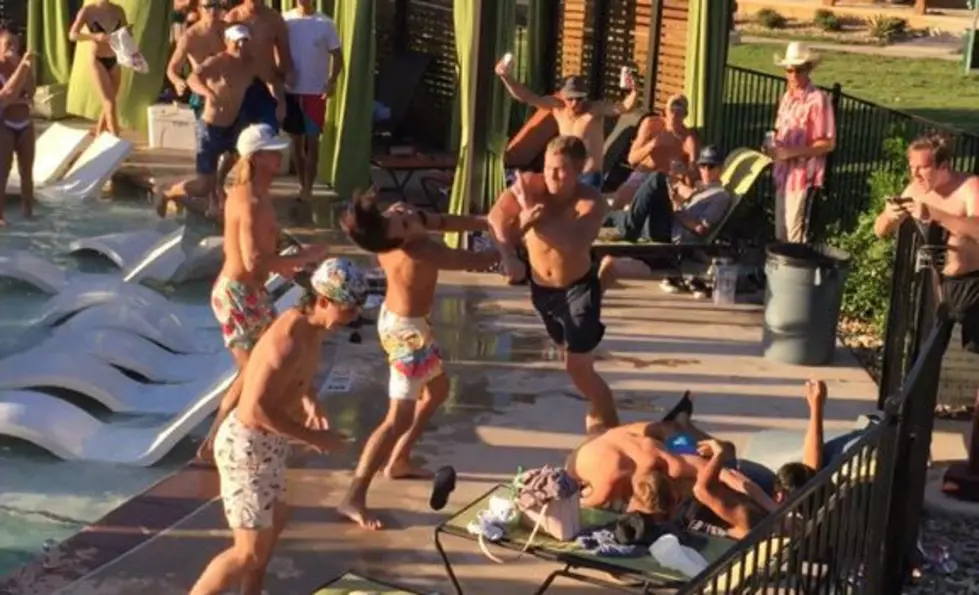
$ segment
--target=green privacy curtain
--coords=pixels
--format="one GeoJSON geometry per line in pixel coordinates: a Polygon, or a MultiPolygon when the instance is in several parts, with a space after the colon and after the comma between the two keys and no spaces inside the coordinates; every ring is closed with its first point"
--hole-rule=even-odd
{"type": "Polygon", "coordinates": [[[40,74],[38,82],[43,85],[68,83],[71,71],[71,50],[67,37],[70,20],[75,16],[68,14],[69,9],[65,0],[32,0],[28,5],[27,49],[39,55],[40,74]]]}
{"type": "MultiPolygon", "coordinates": [[[[478,56],[479,38],[477,27],[479,18],[478,13],[482,0],[454,0],[453,9],[454,30],[459,69],[458,79],[459,131],[458,161],[453,183],[449,206],[449,212],[453,214],[461,214],[469,212],[469,197],[470,179],[473,166],[470,145],[473,141],[471,132],[476,90],[475,81],[474,62],[478,56]]],[[[446,234],[446,243],[455,248],[459,245],[459,234],[446,234]]]]}
{"type": "Polygon", "coordinates": [[[357,187],[367,187],[370,183],[370,168],[374,83],[374,2],[359,0],[337,0],[333,17],[341,40],[345,66],[334,95],[328,102],[327,115],[320,147],[320,180],[332,186],[341,197],[348,197],[357,187]]]}
{"type": "MultiPolygon", "coordinates": [[[[547,81],[550,75],[543,60],[549,45],[556,42],[552,39],[548,39],[547,34],[552,31],[551,20],[554,16],[549,5],[554,0],[529,0],[527,27],[522,33],[522,38],[516,39],[515,54],[519,54],[517,62],[526,66],[524,71],[518,73],[520,82],[538,94],[543,94],[547,88],[547,81]]],[[[531,106],[520,103],[513,103],[511,109],[514,116],[514,131],[518,130],[535,110],[531,106]]]]}
{"type": "Polygon", "coordinates": [[[690,112],[687,125],[701,130],[702,138],[709,139],[720,132],[717,127],[723,102],[723,88],[729,36],[729,19],[730,3],[706,0],[691,0],[688,10],[687,55],[685,78],[685,90],[690,102],[690,112]]]}
{"type": "MultiPolygon", "coordinates": [[[[491,70],[490,72],[480,72],[481,82],[487,82],[489,90],[483,93],[489,96],[488,117],[486,128],[486,158],[484,163],[483,188],[482,196],[473,197],[475,203],[470,206],[470,212],[487,213],[505,186],[504,171],[504,154],[508,141],[511,97],[491,70]]],[[[486,2],[484,13],[488,10],[494,13],[488,21],[495,25],[489,30],[481,29],[482,37],[480,45],[481,51],[488,51],[494,60],[508,51],[512,51],[515,35],[515,1],[486,2]]],[[[481,85],[480,89],[487,88],[481,85]]]]}
{"type": "MultiPolygon", "coordinates": [[[[486,52],[491,59],[481,61],[488,64],[512,49],[515,29],[515,3],[507,1],[497,2],[475,2],[471,0],[455,0],[453,11],[459,68],[460,142],[458,163],[454,180],[449,209],[452,214],[486,213],[504,186],[503,155],[508,138],[510,99],[503,86],[499,84],[491,68],[475,70],[475,65],[480,63],[479,52],[486,52]],[[485,100],[479,108],[486,118],[486,137],[476,138],[473,134],[477,91],[485,100]],[[473,172],[476,167],[482,183],[479,196],[469,196],[473,172]],[[485,160],[481,163],[475,163],[473,147],[485,148],[485,160]]],[[[450,244],[457,245],[459,237],[449,237],[450,244]]]]}
{"type": "MultiPolygon", "coordinates": [[[[115,0],[125,11],[129,22],[133,27],[132,35],[150,67],[148,74],[138,74],[129,69],[123,68],[118,100],[120,126],[146,134],[147,130],[147,108],[156,102],[161,91],[170,49],[170,2],[139,0],[115,0]]],[[[97,119],[101,111],[101,100],[93,76],[91,63],[93,50],[92,42],[83,42],[76,45],[67,98],[67,108],[69,113],[93,120],[97,119]]],[[[85,4],[91,4],[94,0],[88,0],[85,4]]]]}

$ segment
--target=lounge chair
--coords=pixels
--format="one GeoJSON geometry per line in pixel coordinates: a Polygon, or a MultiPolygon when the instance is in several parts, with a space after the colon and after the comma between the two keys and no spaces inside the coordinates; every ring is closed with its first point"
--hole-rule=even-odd
{"type": "MultiPolygon", "coordinates": [[[[72,163],[82,152],[91,139],[86,130],[74,128],[57,123],[53,123],[44,130],[36,140],[35,153],[35,160],[32,171],[35,188],[40,188],[57,182],[68,170],[72,163]]],[[[12,194],[19,194],[21,182],[16,164],[12,164],[7,184],[6,192],[12,194]]]]}
{"type": "MultiPolygon", "coordinates": [[[[123,371],[137,376],[152,384],[183,384],[193,382],[212,373],[226,364],[226,353],[222,351],[189,355],[173,353],[161,347],[148,338],[116,328],[95,329],[87,328],[62,328],[35,348],[46,357],[77,353],[80,345],[84,345],[86,354],[123,371]]],[[[0,368],[5,364],[0,359],[0,368]]]]}
{"type": "Polygon", "coordinates": [[[642,259],[650,258],[655,260],[680,258],[692,254],[709,254],[718,252],[716,242],[721,232],[744,197],[751,189],[758,178],[772,162],[770,158],[753,149],[743,148],[731,152],[725,160],[721,180],[731,195],[730,204],[722,219],[709,232],[702,242],[694,244],[678,244],[643,241],[637,242],[598,240],[593,244],[593,250],[598,257],[606,255],[632,257],[642,259]]]}
{"type": "MultiPolygon", "coordinates": [[[[66,460],[149,466],[155,464],[181,440],[216,410],[224,393],[235,377],[237,370],[230,356],[226,356],[225,365],[212,371],[209,377],[185,385],[175,386],[151,387],[138,383],[118,390],[147,392],[146,400],[182,401],[181,407],[173,407],[179,412],[169,421],[158,426],[144,427],[123,423],[105,423],[72,404],[40,391],[20,390],[0,391],[0,434],[16,437],[33,443],[66,460]]],[[[279,309],[284,309],[297,304],[303,290],[293,287],[275,303],[279,309]]],[[[113,397],[118,401],[128,401],[132,395],[127,391],[113,397]]]]}
{"type": "Polygon", "coordinates": [[[77,239],[69,245],[68,254],[75,256],[97,254],[107,259],[124,271],[128,270],[138,264],[143,255],[169,235],[155,229],[140,230],[116,233],[77,239]]]}
{"type": "MultiPolygon", "coordinates": [[[[624,580],[641,584],[637,592],[655,592],[659,589],[669,590],[682,587],[688,580],[684,575],[661,565],[650,555],[635,557],[602,557],[582,550],[572,542],[560,542],[539,533],[528,548],[527,543],[531,530],[522,526],[509,530],[506,538],[495,545],[517,552],[526,549],[526,553],[543,560],[562,564],[562,568],[551,573],[534,593],[543,594],[557,577],[563,577],[598,585],[613,590],[622,590],[622,585],[591,576],[579,575],[577,568],[609,573],[624,580]]],[[[463,592],[441,543],[440,535],[445,534],[473,541],[477,540],[466,528],[487,505],[492,494],[510,495],[509,485],[498,485],[435,528],[435,544],[457,593],[463,592]]],[[[722,557],[736,542],[728,538],[697,535],[693,546],[709,563],[722,557]]],[[[608,526],[622,515],[604,510],[582,508],[581,519],[583,528],[608,526]]]]}
{"type": "Polygon", "coordinates": [[[363,577],[351,572],[347,572],[316,589],[311,595],[420,595],[420,593],[373,579],[363,577]]]}
{"type": "Polygon", "coordinates": [[[86,288],[101,287],[114,289],[121,285],[148,282],[159,284],[178,284],[200,279],[212,278],[220,271],[223,255],[223,240],[219,237],[208,237],[188,245],[181,228],[158,239],[136,259],[131,259],[129,249],[137,249],[152,239],[149,234],[125,238],[128,242],[126,254],[119,253],[123,248],[114,242],[113,237],[104,242],[102,237],[73,243],[71,253],[76,255],[94,251],[116,253],[114,258],[122,262],[128,260],[132,261],[131,267],[123,270],[123,275],[108,274],[69,273],[52,263],[25,251],[18,251],[0,255],[0,276],[11,278],[27,283],[46,293],[57,293],[74,288],[78,284],[84,284],[86,288]]]}
{"type": "Polygon", "coordinates": [[[84,200],[97,197],[105,184],[118,169],[133,150],[133,144],[129,141],[121,139],[109,133],[105,132],[95,139],[79,157],[61,180],[37,190],[37,197],[52,201],[65,200],[84,200]]]}

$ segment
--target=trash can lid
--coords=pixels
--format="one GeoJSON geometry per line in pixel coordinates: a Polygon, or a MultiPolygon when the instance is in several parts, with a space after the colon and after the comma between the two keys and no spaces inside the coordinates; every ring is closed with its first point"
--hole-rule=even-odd
{"type": "Polygon", "coordinates": [[[776,243],[768,246],[766,250],[768,263],[800,268],[844,268],[849,266],[850,258],[849,254],[839,249],[830,246],[819,244],[787,243],[776,243]]]}

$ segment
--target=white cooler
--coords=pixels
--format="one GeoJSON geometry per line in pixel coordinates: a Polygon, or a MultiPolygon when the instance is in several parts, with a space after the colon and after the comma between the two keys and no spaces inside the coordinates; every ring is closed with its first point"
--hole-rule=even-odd
{"type": "Polygon", "coordinates": [[[67,113],[66,104],[67,86],[63,84],[54,84],[37,87],[33,102],[33,115],[49,120],[55,120],[67,118],[67,113]]]}
{"type": "Polygon", "coordinates": [[[148,107],[148,125],[149,147],[196,152],[198,145],[198,131],[197,122],[193,110],[184,105],[174,103],[172,104],[156,104],[148,107]]]}

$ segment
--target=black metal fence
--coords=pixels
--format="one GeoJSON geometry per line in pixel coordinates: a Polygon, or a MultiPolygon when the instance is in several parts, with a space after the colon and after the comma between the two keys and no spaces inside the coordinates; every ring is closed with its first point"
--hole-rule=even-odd
{"type": "MultiPolygon", "coordinates": [[[[961,171],[979,172],[979,136],[909,114],[884,107],[844,93],[838,84],[822,90],[830,94],[836,119],[837,135],[837,148],[828,159],[825,191],[814,208],[812,227],[818,239],[825,239],[825,234],[832,230],[848,230],[854,227],[860,215],[868,209],[870,195],[869,180],[871,173],[887,165],[890,161],[884,150],[884,141],[897,133],[910,138],[926,132],[940,132],[952,137],[956,156],[955,166],[961,171]]],[[[726,69],[722,123],[721,130],[706,132],[727,151],[744,146],[755,147],[762,143],[765,133],[773,128],[776,112],[786,84],[782,77],[729,65],[726,69]]],[[[765,207],[773,204],[774,189],[769,179],[764,179],[754,190],[755,198],[765,207]]]]}
{"type": "Polygon", "coordinates": [[[911,557],[918,536],[932,428],[932,412],[937,394],[941,360],[951,335],[951,322],[940,312],[915,360],[900,393],[887,400],[879,421],[871,426],[837,458],[736,545],[679,592],[683,595],[746,593],[835,593],[858,595],[892,595],[899,592],[909,576],[911,557]]]}

